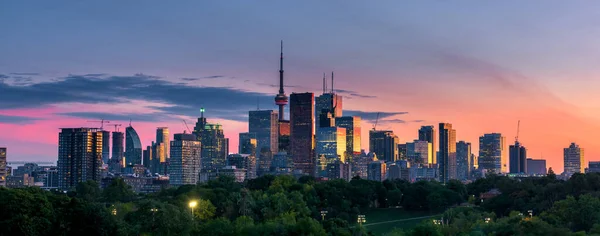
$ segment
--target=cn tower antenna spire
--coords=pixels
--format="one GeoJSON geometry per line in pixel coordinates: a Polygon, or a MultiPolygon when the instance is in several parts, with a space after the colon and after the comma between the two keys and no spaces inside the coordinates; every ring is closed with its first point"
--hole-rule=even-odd
{"type": "Polygon", "coordinates": [[[281,39],[280,50],[280,59],[279,80],[279,91],[275,98],[275,102],[278,107],[279,105],[279,119],[280,121],[284,120],[284,108],[287,104],[288,102],[288,98],[285,94],[284,87],[284,80],[283,59],[283,42],[281,39]]]}
{"type": "Polygon", "coordinates": [[[279,72],[280,74],[280,81],[279,86],[280,84],[279,93],[280,94],[284,94],[284,86],[283,81],[284,77],[283,62],[283,41],[281,40],[280,58],[280,68],[279,72]]]}

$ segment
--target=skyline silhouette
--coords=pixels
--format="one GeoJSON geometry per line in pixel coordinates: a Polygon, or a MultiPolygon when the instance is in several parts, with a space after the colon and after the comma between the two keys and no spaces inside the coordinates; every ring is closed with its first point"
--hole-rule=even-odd
{"type": "Polygon", "coordinates": [[[156,127],[166,126],[174,133],[184,132],[183,118],[190,123],[200,116],[200,108],[205,107],[210,122],[223,124],[226,137],[230,138],[232,150],[237,150],[237,134],[247,131],[247,112],[256,108],[277,110],[272,98],[278,93],[279,71],[279,40],[285,40],[285,93],[312,92],[320,95],[323,72],[335,71],[337,92],[344,96],[344,114],[362,116],[362,147],[368,150],[368,131],[380,111],[379,129],[393,129],[402,143],[417,139],[419,126],[452,123],[458,139],[473,143],[473,153],[478,154],[478,138],[485,133],[501,132],[506,138],[506,151],[517,133],[517,120],[521,121],[519,141],[528,148],[528,157],[548,159],[548,166],[558,173],[563,171],[563,149],[574,141],[586,150],[586,162],[600,160],[600,147],[593,136],[600,131],[597,117],[600,106],[595,91],[600,88],[596,66],[600,55],[594,42],[600,35],[600,29],[592,23],[599,18],[588,4],[543,1],[546,8],[532,11],[540,2],[452,3],[421,3],[383,2],[379,5],[356,2],[307,2],[299,3],[273,2],[263,5],[228,2],[203,3],[199,2],[146,4],[107,2],[86,4],[22,3],[0,3],[0,27],[5,31],[0,49],[3,53],[0,64],[0,146],[8,147],[8,160],[55,161],[57,154],[58,128],[96,126],[86,121],[92,119],[105,119],[125,125],[132,119],[144,147],[153,141],[156,127]]]}

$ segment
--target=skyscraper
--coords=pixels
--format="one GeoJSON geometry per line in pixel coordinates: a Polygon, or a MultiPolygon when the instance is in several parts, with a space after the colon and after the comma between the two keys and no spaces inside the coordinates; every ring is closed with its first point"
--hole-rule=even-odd
{"type": "MultiPolygon", "coordinates": [[[[345,128],[337,127],[321,127],[317,133],[316,138],[316,143],[315,152],[318,159],[318,163],[320,167],[320,171],[325,171],[325,167],[329,164],[339,163],[337,162],[345,163],[346,143],[346,132],[345,128]]],[[[326,173],[320,173],[323,175],[326,173]]]]}
{"type": "Polygon", "coordinates": [[[112,149],[111,166],[108,168],[114,173],[120,173],[121,169],[125,167],[124,150],[124,133],[122,132],[112,132],[112,149]]]}
{"type": "Polygon", "coordinates": [[[427,141],[415,140],[411,143],[406,143],[405,148],[406,146],[406,154],[407,158],[410,163],[415,165],[419,164],[423,164],[428,167],[428,164],[432,164],[433,159],[432,150],[432,144],[427,141]]]}
{"type": "Polygon", "coordinates": [[[335,125],[338,127],[345,128],[346,132],[346,159],[355,155],[359,155],[361,151],[361,118],[357,116],[346,116],[340,117],[335,119],[335,125]]]}
{"type": "Polygon", "coordinates": [[[314,149],[314,93],[293,93],[290,98],[290,144],[291,154],[295,169],[300,171],[305,174],[314,175],[315,171],[315,165],[313,153],[314,149]]]}
{"type": "Polygon", "coordinates": [[[199,141],[202,143],[202,172],[215,172],[219,169],[225,167],[227,155],[228,155],[228,139],[225,138],[223,129],[220,124],[209,124],[203,114],[205,109],[201,107],[201,116],[198,120],[194,129],[194,133],[199,141]]]}
{"type": "Polygon", "coordinates": [[[169,131],[168,127],[158,127],[156,131],[156,144],[159,144],[164,143],[164,148],[163,153],[159,159],[168,159],[170,154],[170,138],[169,131]]]}
{"type": "Polygon", "coordinates": [[[471,143],[463,141],[459,141],[456,145],[456,149],[457,171],[457,178],[460,180],[465,180],[469,179],[471,171],[473,168],[472,164],[473,162],[472,160],[471,143]]]}
{"type": "Polygon", "coordinates": [[[126,128],[126,144],[125,161],[128,166],[132,166],[138,164],[142,164],[142,146],[138,135],[134,128],[131,125],[126,128]]]}
{"type": "Polygon", "coordinates": [[[156,169],[154,165],[155,163],[156,156],[152,155],[154,154],[153,148],[154,146],[154,142],[153,145],[145,147],[147,148],[143,150],[143,163],[144,167],[152,173],[156,173],[155,172],[154,170],[156,169]]]}
{"type": "Polygon", "coordinates": [[[456,131],[452,128],[452,124],[448,123],[439,123],[439,157],[438,155],[439,174],[440,182],[445,183],[451,179],[456,178],[456,131]]]}
{"type": "Polygon", "coordinates": [[[257,143],[256,137],[254,133],[250,133],[246,132],[247,133],[239,133],[239,148],[238,152],[241,154],[248,154],[256,157],[257,143]]]}
{"type": "Polygon", "coordinates": [[[7,148],[3,147],[0,147],[0,186],[6,186],[6,181],[8,176],[7,165],[7,148]]]}
{"type": "Polygon", "coordinates": [[[173,142],[171,140],[169,175],[170,173],[170,184],[175,186],[182,185],[186,185],[190,184],[193,185],[197,183],[199,179],[199,175],[201,167],[201,145],[200,141],[197,141],[195,135],[184,133],[182,134],[175,134],[173,142]]]}
{"type": "Polygon", "coordinates": [[[271,110],[258,110],[254,111],[249,111],[249,133],[253,133],[257,141],[257,152],[261,154],[266,153],[271,156],[278,151],[279,144],[278,143],[279,138],[278,131],[278,113],[271,110]]]}
{"type": "Polygon", "coordinates": [[[433,162],[429,164],[436,164],[437,162],[437,148],[436,144],[435,127],[433,126],[423,126],[419,129],[418,134],[418,140],[430,142],[432,146],[432,150],[433,162]]]}
{"type": "Polygon", "coordinates": [[[335,119],[342,116],[342,96],[335,94],[333,90],[332,91],[324,93],[322,95],[315,98],[315,118],[318,122],[317,123],[316,130],[318,133],[319,127],[331,127],[331,124],[335,125],[335,119]]]}
{"type": "Polygon", "coordinates": [[[523,146],[517,141],[515,141],[515,144],[509,146],[509,164],[510,168],[509,169],[510,173],[527,173],[527,161],[526,148],[523,146]]]}
{"type": "Polygon", "coordinates": [[[504,150],[505,142],[505,138],[499,133],[492,133],[490,134],[484,134],[484,136],[481,136],[479,140],[479,159],[478,157],[479,165],[479,169],[484,169],[488,171],[488,172],[501,173],[502,167],[502,160],[505,154],[505,148],[504,150]]]}
{"type": "Polygon", "coordinates": [[[584,149],[579,147],[576,143],[571,143],[569,147],[564,149],[564,172],[566,176],[570,176],[575,173],[584,173],[585,166],[584,165],[585,161],[584,156],[584,149]]]}
{"type": "Polygon", "coordinates": [[[108,165],[110,161],[110,132],[108,131],[102,131],[103,133],[103,139],[102,156],[102,160],[103,164],[107,164],[108,165]]]}
{"type": "Polygon", "coordinates": [[[64,190],[68,190],[75,187],[79,183],[89,180],[100,182],[102,164],[103,132],[96,128],[62,128],[59,134],[58,155],[57,166],[58,164],[59,189],[64,190]]]}
{"type": "Polygon", "coordinates": [[[398,153],[397,149],[399,140],[397,136],[392,131],[386,130],[370,130],[369,135],[369,148],[370,152],[374,152],[377,156],[379,160],[391,162],[395,162],[398,158],[398,153]]]}

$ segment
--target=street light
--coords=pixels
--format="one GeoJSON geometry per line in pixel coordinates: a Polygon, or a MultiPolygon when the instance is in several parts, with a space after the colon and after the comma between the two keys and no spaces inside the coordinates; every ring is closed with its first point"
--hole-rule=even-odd
{"type": "Polygon", "coordinates": [[[113,208],[112,213],[115,217],[117,214],[117,209],[115,208],[113,208]]]}
{"type": "Polygon", "coordinates": [[[328,212],[328,211],[323,210],[323,211],[320,212],[320,213],[322,217],[322,221],[324,221],[324,218],[328,212]]]}
{"type": "Polygon", "coordinates": [[[194,209],[197,205],[197,201],[190,201],[189,204],[188,204],[191,209],[192,217],[194,213],[194,209]]]}
{"type": "Polygon", "coordinates": [[[528,210],[528,212],[531,219],[533,215],[533,210],[528,210]]]}
{"type": "Polygon", "coordinates": [[[491,218],[485,218],[485,223],[489,223],[491,220],[491,218]]]}
{"type": "Polygon", "coordinates": [[[366,219],[365,215],[358,215],[358,217],[357,222],[361,225],[364,223],[366,223],[366,219]]]}

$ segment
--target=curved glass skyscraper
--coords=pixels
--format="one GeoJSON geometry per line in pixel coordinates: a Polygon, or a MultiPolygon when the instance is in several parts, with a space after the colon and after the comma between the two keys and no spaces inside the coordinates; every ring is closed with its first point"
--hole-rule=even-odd
{"type": "Polygon", "coordinates": [[[134,128],[130,125],[130,126],[126,128],[126,144],[125,159],[126,165],[131,165],[142,164],[142,147],[139,136],[138,135],[134,128]]]}

